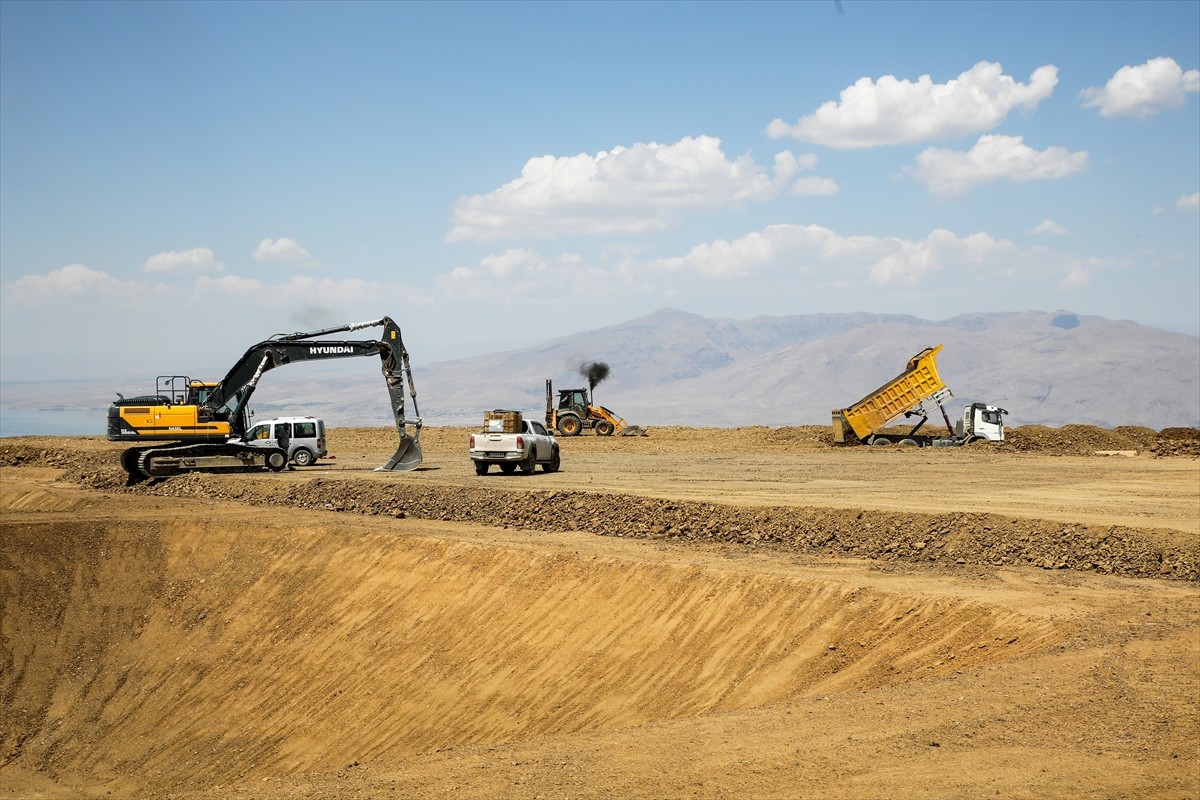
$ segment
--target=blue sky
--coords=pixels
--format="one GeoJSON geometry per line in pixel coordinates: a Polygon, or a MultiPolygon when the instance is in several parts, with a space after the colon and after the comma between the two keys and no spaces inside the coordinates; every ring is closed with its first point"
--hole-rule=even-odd
{"type": "Polygon", "coordinates": [[[0,1],[0,381],[171,374],[217,377],[249,346],[271,334],[394,316],[416,365],[506,348],[620,322],[665,306],[721,318],[872,310],[943,319],[963,313],[1060,309],[1193,330],[1200,326],[1200,2],[670,3],[121,3],[0,1]]]}

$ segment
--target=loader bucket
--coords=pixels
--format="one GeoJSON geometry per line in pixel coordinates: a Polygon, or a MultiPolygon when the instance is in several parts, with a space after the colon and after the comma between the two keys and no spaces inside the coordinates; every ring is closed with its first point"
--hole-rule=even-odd
{"type": "Polygon", "coordinates": [[[647,430],[641,426],[631,425],[621,429],[620,435],[625,436],[647,436],[647,430]]]}
{"type": "Polygon", "coordinates": [[[406,434],[401,437],[401,441],[394,455],[383,465],[374,470],[379,472],[400,471],[408,471],[415,470],[422,462],[423,456],[419,442],[419,431],[417,437],[411,437],[406,434]]]}

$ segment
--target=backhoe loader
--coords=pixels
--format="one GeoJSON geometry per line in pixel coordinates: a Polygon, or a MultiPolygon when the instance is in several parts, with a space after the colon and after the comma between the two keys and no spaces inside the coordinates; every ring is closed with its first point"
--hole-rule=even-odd
{"type": "Polygon", "coordinates": [[[289,462],[283,449],[254,447],[235,440],[243,438],[248,426],[248,403],[263,374],[270,369],[300,361],[379,356],[400,442],[394,455],[375,471],[411,471],[423,461],[419,442],[421,426],[408,354],[403,344],[399,328],[390,317],[303,333],[278,334],[249,348],[220,382],[204,382],[180,375],[158,376],[154,395],[125,398],[121,393],[108,409],[107,440],[138,443],[122,453],[122,463],[132,484],[151,478],[160,478],[188,471],[284,469],[289,462]],[[346,341],[316,338],[371,327],[385,328],[379,341],[346,341]],[[414,419],[405,418],[404,380],[412,396],[414,419]],[[146,447],[140,443],[153,441],[165,443],[146,447]]]}
{"type": "Polygon", "coordinates": [[[639,426],[631,425],[605,407],[593,405],[587,389],[569,389],[559,390],[558,407],[554,408],[552,380],[546,379],[546,426],[564,436],[576,436],[586,429],[593,429],[597,435],[608,436],[614,433],[624,436],[646,436],[646,430],[639,426]]]}

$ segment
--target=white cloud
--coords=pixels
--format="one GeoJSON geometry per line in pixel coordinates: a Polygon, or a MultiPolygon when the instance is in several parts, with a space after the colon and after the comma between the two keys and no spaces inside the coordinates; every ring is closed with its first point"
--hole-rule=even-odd
{"type": "Polygon", "coordinates": [[[659,260],[648,265],[651,270],[719,279],[742,279],[770,271],[808,272],[831,276],[856,275],[874,284],[917,285],[926,274],[957,266],[999,264],[1009,257],[1016,245],[983,232],[960,238],[947,230],[934,230],[924,240],[913,241],[890,237],[844,236],[822,226],[774,225],[731,241],[719,240],[694,247],[686,256],[659,260]]]}
{"type": "Polygon", "coordinates": [[[103,271],[95,270],[81,264],[73,264],[49,272],[44,275],[29,275],[21,277],[12,284],[14,297],[23,301],[72,297],[84,295],[105,295],[120,291],[122,283],[103,271]]]}
{"type": "Polygon", "coordinates": [[[1085,169],[1089,160],[1086,150],[1072,153],[1061,147],[1051,147],[1039,152],[1025,144],[1020,136],[982,135],[973,148],[966,152],[929,147],[918,156],[916,167],[908,170],[914,179],[923,185],[936,197],[944,199],[962,194],[975,186],[1000,180],[1006,180],[1017,183],[1039,180],[1061,179],[1085,169]]]}
{"type": "Polygon", "coordinates": [[[439,289],[444,297],[460,300],[489,298],[489,302],[501,301],[506,304],[538,297],[545,302],[556,303],[582,297],[591,298],[606,296],[627,286],[632,273],[621,265],[609,268],[589,265],[577,254],[565,253],[548,260],[529,248],[516,248],[484,257],[477,267],[459,267],[438,278],[439,289]]]}
{"type": "Polygon", "coordinates": [[[224,265],[215,260],[214,252],[208,248],[194,248],[187,251],[178,252],[170,251],[156,254],[146,261],[143,267],[143,271],[149,273],[189,273],[214,271],[219,272],[224,271],[224,265]]]}
{"type": "Polygon", "coordinates": [[[1103,88],[1089,88],[1080,93],[1086,107],[1095,107],[1103,117],[1128,117],[1145,118],[1166,110],[1183,107],[1187,93],[1200,92],[1200,70],[1195,69],[1185,72],[1173,58],[1160,57],[1148,60],[1144,65],[1121,67],[1103,88]]]}
{"type": "Polygon", "coordinates": [[[309,258],[310,254],[307,250],[291,238],[282,237],[275,240],[264,238],[254,252],[253,257],[256,261],[269,261],[298,262],[309,258]]]}
{"type": "Polygon", "coordinates": [[[566,234],[640,233],[667,229],[675,217],[685,211],[734,207],[775,198],[804,162],[788,152],[775,156],[773,177],[747,154],[730,161],[722,151],[720,138],[688,136],[673,144],[641,143],[604,152],[565,157],[543,156],[528,160],[520,177],[487,194],[460,198],[455,205],[448,240],[495,240],[520,236],[549,237],[566,234]]]}
{"type": "Polygon", "coordinates": [[[1061,236],[1067,233],[1066,229],[1056,221],[1051,219],[1047,219],[1030,229],[1029,233],[1036,235],[1052,235],[1061,236]]]}
{"type": "Polygon", "coordinates": [[[830,196],[838,193],[841,189],[834,180],[828,178],[812,177],[798,179],[789,189],[787,193],[804,196],[830,196]]]}
{"type": "Polygon", "coordinates": [[[1195,194],[1181,196],[1176,203],[1177,209],[1184,212],[1195,212],[1200,210],[1200,193],[1193,193],[1195,194]]]}
{"type": "Polygon", "coordinates": [[[1050,96],[1058,82],[1056,66],[1043,66],[1034,71],[1028,84],[1023,84],[1004,74],[1001,64],[983,61],[944,84],[934,84],[929,75],[923,75],[915,82],[886,75],[874,82],[866,76],[841,92],[840,102],[830,101],[823,104],[812,114],[801,118],[792,126],[777,118],[768,125],[767,134],[773,138],[789,137],[839,149],[850,149],[912,143],[983,132],[994,128],[1015,108],[1032,111],[1040,101],[1050,96]]]}

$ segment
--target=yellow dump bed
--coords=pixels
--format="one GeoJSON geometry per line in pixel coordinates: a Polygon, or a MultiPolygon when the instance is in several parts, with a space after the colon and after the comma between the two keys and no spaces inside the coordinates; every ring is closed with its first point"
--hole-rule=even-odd
{"type": "Polygon", "coordinates": [[[847,408],[833,410],[833,423],[836,442],[844,442],[846,425],[861,440],[884,428],[895,419],[918,406],[925,400],[947,389],[937,373],[936,356],[943,344],[924,350],[911,358],[904,372],[847,408]]]}

